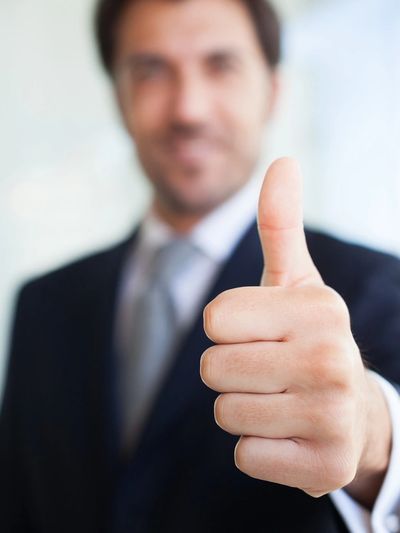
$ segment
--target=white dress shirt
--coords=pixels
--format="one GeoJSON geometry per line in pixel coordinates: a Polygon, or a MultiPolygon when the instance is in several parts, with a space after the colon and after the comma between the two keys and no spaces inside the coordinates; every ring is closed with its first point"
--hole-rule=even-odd
{"type": "MultiPolygon", "coordinates": [[[[171,292],[182,329],[188,329],[199,312],[202,301],[218,275],[221,268],[246,231],[254,220],[261,183],[259,179],[252,179],[238,192],[201,221],[192,231],[189,237],[192,243],[200,252],[187,268],[180,271],[179,276],[172,280],[171,292]]],[[[394,533],[400,531],[400,399],[398,393],[386,380],[374,374],[384,393],[389,407],[393,429],[392,450],[390,464],[386,477],[371,513],[356,502],[343,490],[336,491],[330,495],[334,504],[352,533],[394,533]]],[[[116,343],[120,353],[129,353],[131,344],[130,332],[133,319],[132,311],[139,286],[143,286],[153,254],[163,245],[175,237],[172,229],[150,211],[142,222],[135,247],[129,256],[124,268],[118,301],[116,328],[116,343]]]]}

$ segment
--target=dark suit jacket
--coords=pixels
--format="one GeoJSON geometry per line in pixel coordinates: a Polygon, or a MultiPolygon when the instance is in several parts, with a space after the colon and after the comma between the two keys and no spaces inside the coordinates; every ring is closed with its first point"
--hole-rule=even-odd
{"type": "MultiPolygon", "coordinates": [[[[159,532],[187,533],[192,532],[341,532],[345,528],[329,498],[313,499],[300,491],[252,479],[237,471],[233,462],[233,450],[237,439],[219,429],[213,421],[213,404],[216,394],[206,388],[199,378],[199,357],[210,344],[203,333],[201,314],[179,350],[173,369],[163,385],[136,452],[129,461],[123,462],[118,455],[118,419],[114,389],[115,359],[113,336],[116,296],[121,269],[134,238],[112,249],[79,261],[28,284],[21,290],[13,330],[5,394],[0,419],[0,529],[3,533],[32,532],[38,533],[159,532]]],[[[350,308],[354,335],[371,366],[390,379],[400,382],[400,265],[395,258],[344,243],[321,234],[308,232],[307,237],[311,253],[326,283],[341,293],[350,308]]],[[[205,302],[227,288],[260,283],[262,259],[256,228],[254,224],[235,250],[205,302]]]]}

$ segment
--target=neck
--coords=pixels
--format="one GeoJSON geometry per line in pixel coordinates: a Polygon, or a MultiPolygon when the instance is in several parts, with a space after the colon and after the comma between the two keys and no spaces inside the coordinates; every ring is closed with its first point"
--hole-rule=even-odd
{"type": "Polygon", "coordinates": [[[183,235],[187,234],[204,218],[205,214],[203,213],[189,213],[177,212],[167,208],[167,207],[160,202],[156,198],[153,204],[153,208],[158,217],[168,224],[174,231],[175,233],[183,235]]]}

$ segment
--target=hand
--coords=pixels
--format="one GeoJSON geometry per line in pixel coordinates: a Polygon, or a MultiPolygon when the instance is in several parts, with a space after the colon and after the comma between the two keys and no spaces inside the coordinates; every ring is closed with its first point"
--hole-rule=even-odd
{"type": "Polygon", "coordinates": [[[325,286],[308,252],[303,228],[301,175],[297,163],[289,159],[280,159],[270,167],[260,194],[258,222],[265,267],[261,287],[245,287],[223,292],[206,307],[204,314],[205,330],[209,338],[218,344],[204,352],[201,361],[201,376],[206,385],[221,393],[215,404],[215,418],[218,425],[229,433],[241,436],[235,450],[235,461],[238,468],[252,477],[299,488],[313,496],[319,496],[346,486],[351,495],[367,506],[372,505],[381,485],[388,463],[390,452],[391,428],[387,408],[380,389],[365,369],[357,346],[352,336],[348,310],[342,298],[332,289],[325,286]]]}

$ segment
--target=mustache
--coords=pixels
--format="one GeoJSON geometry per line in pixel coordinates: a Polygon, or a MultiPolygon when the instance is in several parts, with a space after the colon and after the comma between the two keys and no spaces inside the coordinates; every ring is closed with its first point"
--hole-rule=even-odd
{"type": "Polygon", "coordinates": [[[206,124],[187,124],[175,123],[170,125],[163,136],[163,140],[168,144],[185,140],[200,140],[212,143],[225,145],[228,144],[228,139],[221,132],[206,124]]]}

